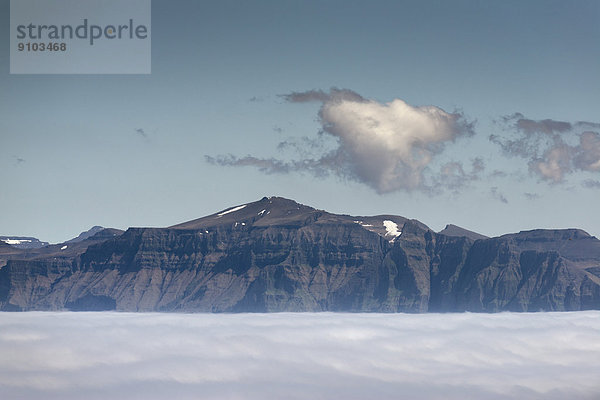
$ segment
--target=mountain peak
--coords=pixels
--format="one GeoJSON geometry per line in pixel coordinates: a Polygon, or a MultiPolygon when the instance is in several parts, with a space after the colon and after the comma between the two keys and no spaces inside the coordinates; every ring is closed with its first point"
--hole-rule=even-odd
{"type": "MultiPolygon", "coordinates": [[[[207,233],[214,229],[227,229],[242,230],[252,227],[270,227],[274,226],[296,228],[312,224],[327,224],[339,226],[358,226],[370,232],[375,233],[393,243],[402,233],[403,226],[409,220],[403,217],[394,215],[360,216],[340,215],[331,213],[301,204],[293,200],[276,196],[264,197],[257,201],[230,207],[208,216],[169,227],[175,229],[203,230],[207,233]]],[[[414,219],[412,222],[424,230],[429,230],[427,226],[414,219]]]]}
{"type": "Polygon", "coordinates": [[[270,197],[264,197],[257,201],[230,207],[213,214],[197,219],[172,226],[169,228],[182,229],[205,229],[211,227],[234,224],[263,226],[273,224],[297,223],[305,219],[306,216],[317,211],[313,207],[306,206],[289,199],[281,197],[272,196],[270,197]]]}
{"type": "Polygon", "coordinates": [[[83,241],[91,237],[104,230],[105,228],[101,226],[93,226],[93,227],[86,231],[82,232],[76,237],[65,242],[66,243],[75,243],[83,241]]]}
{"type": "Polygon", "coordinates": [[[466,237],[472,239],[472,240],[487,239],[488,237],[484,235],[480,234],[452,224],[447,224],[445,228],[438,233],[448,236],[459,237],[466,237]]]}

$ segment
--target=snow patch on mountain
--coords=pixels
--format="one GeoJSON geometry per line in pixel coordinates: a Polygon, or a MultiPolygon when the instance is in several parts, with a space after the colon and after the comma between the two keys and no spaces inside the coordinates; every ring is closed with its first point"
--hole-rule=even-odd
{"type": "Polygon", "coordinates": [[[227,214],[238,211],[246,207],[248,205],[240,205],[242,206],[235,207],[225,211],[218,214],[218,217],[221,217],[227,214]]]}
{"type": "Polygon", "coordinates": [[[385,220],[384,219],[383,224],[386,229],[386,236],[393,236],[393,239],[390,240],[390,242],[393,242],[397,237],[401,235],[401,231],[398,230],[398,225],[394,222],[390,220],[385,220]]]}
{"type": "Polygon", "coordinates": [[[27,240],[9,239],[2,239],[2,241],[10,245],[18,245],[32,242],[32,240],[27,240]]]}

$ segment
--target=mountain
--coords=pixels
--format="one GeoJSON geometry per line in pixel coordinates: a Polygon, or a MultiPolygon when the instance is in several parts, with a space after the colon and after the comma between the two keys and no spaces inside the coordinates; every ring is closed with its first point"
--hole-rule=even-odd
{"type": "Polygon", "coordinates": [[[537,230],[489,238],[471,239],[469,231],[455,229],[448,234],[435,233],[420,221],[392,215],[361,217],[333,214],[278,197],[264,198],[258,201],[228,208],[211,215],[165,228],[130,228],[126,231],[104,230],[78,243],[57,245],[34,251],[1,255],[7,264],[0,269],[0,310],[94,310],[196,312],[349,311],[354,312],[555,311],[600,309],[600,241],[580,230],[537,230]]]}
{"type": "Polygon", "coordinates": [[[75,238],[69,240],[64,243],[75,243],[80,242],[93,236],[105,229],[104,227],[100,226],[95,226],[90,229],[81,233],[75,238]]]}
{"type": "MultiPolygon", "coordinates": [[[[171,229],[200,230],[228,227],[233,224],[233,228],[251,227],[262,228],[279,226],[281,227],[298,228],[315,223],[319,225],[332,224],[340,224],[359,225],[364,229],[389,239],[393,241],[398,234],[397,228],[407,222],[407,218],[391,215],[360,217],[333,214],[294,202],[295,201],[279,197],[264,197],[260,201],[226,209],[218,213],[169,227],[171,229]]],[[[424,229],[428,229],[427,226],[417,221],[412,221],[424,229]]]]}
{"type": "Polygon", "coordinates": [[[502,240],[510,241],[515,246],[522,250],[532,250],[540,252],[557,251],[566,259],[584,266],[591,266],[600,265],[600,241],[594,237],[583,231],[578,229],[564,229],[562,230],[541,230],[523,231],[516,234],[511,234],[500,236],[502,240]]]}
{"type": "Polygon", "coordinates": [[[440,234],[450,236],[460,237],[464,236],[473,240],[488,239],[488,237],[478,233],[468,230],[452,224],[448,224],[443,230],[438,233],[440,234]]]}
{"type": "Polygon", "coordinates": [[[48,245],[50,243],[41,241],[39,239],[32,237],[3,236],[0,236],[0,242],[2,242],[20,249],[35,249],[43,247],[48,245]]]}
{"type": "Polygon", "coordinates": [[[100,231],[94,235],[80,241],[69,241],[58,244],[47,245],[43,247],[35,248],[20,248],[0,242],[0,268],[7,264],[9,260],[19,260],[23,261],[30,260],[36,260],[36,262],[40,262],[51,259],[62,259],[71,260],[76,257],[85,252],[89,246],[95,244],[103,242],[110,238],[121,235],[123,231],[116,229],[108,228],[100,231]]]}

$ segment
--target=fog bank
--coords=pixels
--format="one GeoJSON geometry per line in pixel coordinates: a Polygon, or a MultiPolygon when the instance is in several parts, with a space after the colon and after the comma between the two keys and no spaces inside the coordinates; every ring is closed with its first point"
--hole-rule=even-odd
{"type": "Polygon", "coordinates": [[[282,399],[396,399],[400,398],[421,399],[598,399],[600,395],[600,311],[571,313],[499,314],[340,314],[336,313],[226,314],[42,313],[0,313],[0,392],[5,399],[282,399]]]}

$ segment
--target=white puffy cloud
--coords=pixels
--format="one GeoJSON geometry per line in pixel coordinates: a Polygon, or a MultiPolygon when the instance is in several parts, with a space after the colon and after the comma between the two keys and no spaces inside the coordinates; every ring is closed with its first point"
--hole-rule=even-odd
{"type": "Polygon", "coordinates": [[[502,314],[340,314],[334,313],[228,314],[30,313],[0,313],[0,394],[7,399],[207,399],[374,399],[465,399],[597,399],[600,395],[600,311],[567,313],[502,314]]]}
{"type": "Polygon", "coordinates": [[[386,103],[380,103],[373,100],[353,101],[334,97],[323,103],[320,113],[323,129],[330,134],[338,138],[340,147],[337,151],[342,154],[352,176],[383,193],[402,189],[411,190],[423,186],[424,182],[423,171],[442,150],[444,144],[470,132],[467,126],[461,122],[461,115],[448,113],[438,107],[430,106],[414,107],[399,99],[386,103]]]}
{"type": "MultiPolygon", "coordinates": [[[[443,150],[446,145],[460,137],[474,134],[472,124],[466,121],[462,113],[449,113],[436,106],[413,106],[398,98],[385,103],[367,99],[350,90],[333,88],[328,92],[317,90],[295,92],[282,96],[285,100],[293,103],[308,102],[320,102],[319,119],[323,133],[336,141],[334,148],[319,155],[309,157],[306,153],[312,154],[317,146],[310,145],[310,152],[298,151],[302,158],[298,160],[286,161],[273,158],[258,158],[250,155],[243,157],[230,156],[206,157],[207,162],[227,166],[253,166],[266,173],[308,172],[316,176],[336,175],[366,184],[380,193],[419,190],[433,192],[437,177],[432,175],[427,179],[425,172],[432,162],[443,150]]],[[[288,142],[281,142],[279,149],[290,147],[288,142]]]]}

